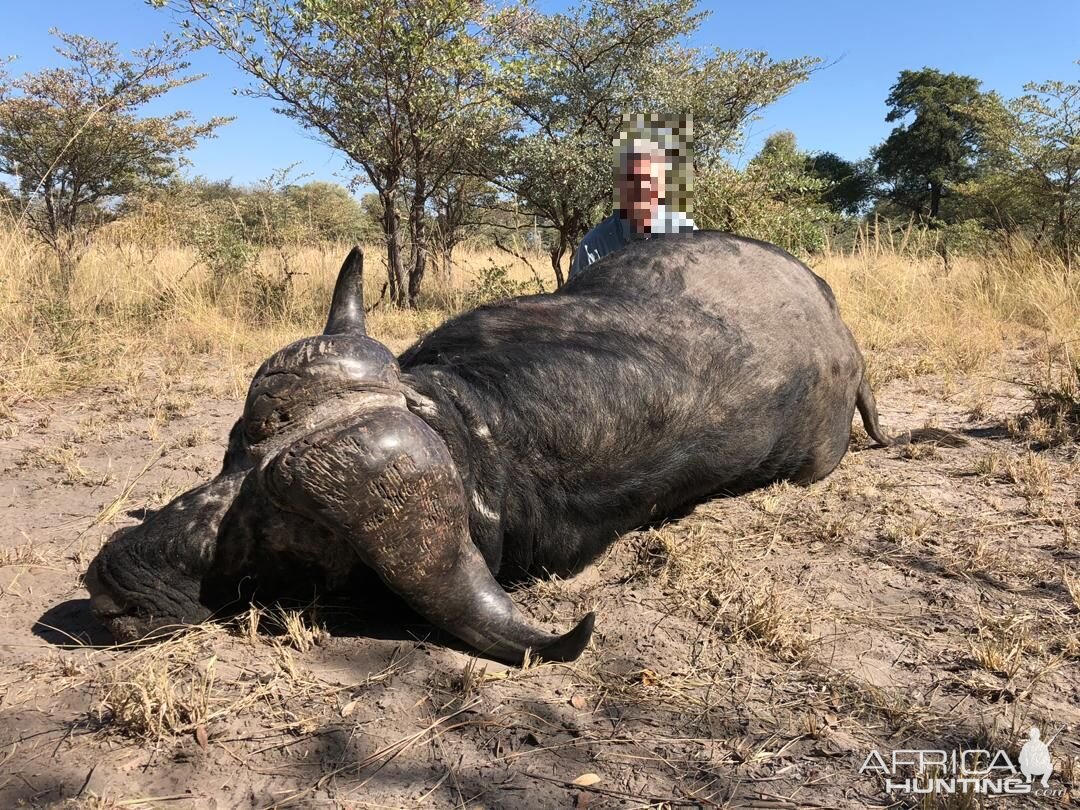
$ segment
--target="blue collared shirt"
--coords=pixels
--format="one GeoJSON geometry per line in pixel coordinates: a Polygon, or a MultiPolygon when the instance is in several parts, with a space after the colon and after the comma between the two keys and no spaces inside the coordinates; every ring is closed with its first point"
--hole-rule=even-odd
{"type": "Polygon", "coordinates": [[[629,221],[616,211],[603,220],[586,234],[579,245],[572,261],[568,278],[573,278],[588,266],[605,256],[622,248],[631,241],[648,238],[655,235],[684,232],[697,229],[692,219],[682,212],[667,209],[665,205],[659,205],[648,234],[638,234],[634,232],[629,221]]]}

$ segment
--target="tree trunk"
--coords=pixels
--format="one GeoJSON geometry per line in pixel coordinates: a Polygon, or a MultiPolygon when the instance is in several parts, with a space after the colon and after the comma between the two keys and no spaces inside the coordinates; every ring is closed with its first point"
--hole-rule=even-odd
{"type": "Polygon", "coordinates": [[[439,209],[437,217],[438,225],[438,247],[441,265],[440,271],[440,283],[449,288],[452,282],[452,255],[459,238],[461,216],[454,197],[452,190],[448,188],[435,198],[439,209]]]}
{"type": "Polygon", "coordinates": [[[1065,268],[1065,277],[1067,282],[1071,274],[1073,248],[1070,237],[1069,219],[1067,215],[1067,203],[1070,190],[1068,182],[1065,187],[1065,192],[1059,199],[1057,217],[1058,244],[1065,268]]]}
{"type": "Polygon", "coordinates": [[[455,246],[454,242],[447,240],[442,247],[442,259],[441,280],[444,286],[448,288],[452,285],[452,254],[455,246]]]}
{"type": "Polygon", "coordinates": [[[428,258],[427,229],[424,217],[425,213],[425,200],[418,192],[414,197],[409,216],[410,221],[409,225],[411,241],[411,264],[408,281],[408,304],[412,309],[417,307],[428,258]]]}
{"type": "Polygon", "coordinates": [[[568,240],[565,232],[560,230],[558,241],[551,249],[549,253],[553,270],[556,277],[556,288],[561,287],[564,283],[564,277],[561,266],[561,260],[567,249],[568,240]]]}
{"type": "Polygon", "coordinates": [[[951,268],[951,259],[949,247],[944,237],[940,237],[938,244],[938,252],[942,259],[945,275],[949,275],[951,268]]]}
{"type": "Polygon", "coordinates": [[[941,184],[932,181],[930,184],[931,197],[930,206],[930,219],[934,220],[938,218],[939,213],[942,190],[941,184]]]}
{"type": "Polygon", "coordinates": [[[405,306],[407,302],[407,286],[401,254],[400,219],[395,205],[396,201],[393,189],[378,193],[383,209],[382,222],[387,255],[388,289],[391,302],[398,306],[405,306]]]}
{"type": "Polygon", "coordinates": [[[76,254],[55,244],[52,245],[57,261],[55,269],[49,268],[44,287],[40,292],[40,298],[34,297],[33,316],[35,328],[54,349],[64,351],[69,348],[70,338],[74,325],[70,294],[79,258],[76,254]]]}

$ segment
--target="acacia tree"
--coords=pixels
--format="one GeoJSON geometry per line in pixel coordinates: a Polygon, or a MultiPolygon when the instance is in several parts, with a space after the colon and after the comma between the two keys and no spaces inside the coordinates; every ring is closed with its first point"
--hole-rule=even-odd
{"type": "Polygon", "coordinates": [[[486,181],[474,175],[456,172],[445,177],[433,196],[435,241],[441,261],[444,279],[449,279],[453,253],[469,231],[490,223],[485,218],[485,214],[498,205],[497,190],[486,181]]]}
{"type": "Polygon", "coordinates": [[[940,218],[942,197],[951,189],[975,177],[978,157],[984,146],[984,133],[979,118],[972,113],[971,107],[986,100],[979,90],[981,83],[973,77],[924,68],[917,71],[906,70],[901,72],[886,101],[890,108],[886,121],[902,121],[874,152],[879,176],[888,183],[887,199],[931,220],[940,218]]]}
{"type": "Polygon", "coordinates": [[[336,183],[321,181],[310,181],[301,185],[291,185],[284,188],[284,195],[305,221],[305,230],[321,241],[344,242],[359,239],[358,235],[364,233],[366,227],[360,202],[344,187],[336,183]]]}
{"type": "Polygon", "coordinates": [[[264,2],[260,0],[156,0],[180,12],[183,26],[195,42],[218,49],[256,79],[256,86],[244,92],[277,101],[277,109],[340,150],[375,190],[381,205],[391,300],[400,305],[415,305],[428,261],[427,203],[470,144],[491,138],[500,124],[489,92],[487,51],[477,29],[484,6],[474,0],[299,0],[295,2],[264,2]],[[407,275],[402,254],[401,201],[406,209],[412,251],[407,275]]]}
{"type": "Polygon", "coordinates": [[[501,15],[497,29],[510,50],[503,63],[501,85],[504,98],[521,119],[520,128],[489,155],[485,175],[506,192],[526,202],[556,233],[549,255],[558,283],[562,283],[561,259],[610,207],[613,189],[613,145],[626,111],[693,115],[697,165],[706,167],[737,141],[743,123],[758,110],[804,79],[816,59],[803,59],[775,62],[761,52],[706,51],[684,47],[680,41],[695,30],[706,14],[696,10],[695,0],[589,0],[563,13],[547,16],[519,8],[501,15]]]}
{"type": "Polygon", "coordinates": [[[1034,228],[1037,236],[1047,231],[1068,269],[1073,265],[1080,237],[1080,84],[1060,81],[1031,82],[1024,86],[1024,95],[1002,104],[993,96],[971,109],[985,130],[989,149],[988,170],[979,182],[971,184],[967,190],[978,201],[992,208],[996,219],[1007,227],[1018,224],[1034,228]]]}
{"type": "Polygon", "coordinates": [[[822,199],[829,186],[829,182],[813,172],[810,165],[810,156],[799,150],[793,133],[782,131],[768,137],[757,155],[750,160],[744,170],[738,171],[723,163],[700,178],[696,185],[698,203],[694,218],[700,227],[715,228],[772,242],[796,254],[805,255],[823,247],[827,226],[839,219],[822,199]]]}
{"type": "Polygon", "coordinates": [[[828,184],[821,194],[821,200],[835,212],[854,216],[859,214],[871,199],[875,188],[875,179],[871,160],[866,159],[855,162],[849,161],[831,152],[819,152],[806,157],[806,168],[809,173],[828,184]]]}
{"type": "Polygon", "coordinates": [[[202,77],[182,74],[190,65],[184,58],[188,46],[172,40],[134,52],[130,59],[121,57],[116,44],[54,31],[64,45],[55,50],[71,64],[12,79],[0,73],[0,173],[14,178],[14,193],[26,224],[57,255],[59,271],[55,290],[60,300],[65,300],[77,265],[93,232],[109,218],[117,205],[127,196],[168,179],[175,171],[182,154],[229,119],[218,118],[202,123],[194,122],[186,111],[159,117],[139,117],[140,108],[172,90],[202,77]]]}

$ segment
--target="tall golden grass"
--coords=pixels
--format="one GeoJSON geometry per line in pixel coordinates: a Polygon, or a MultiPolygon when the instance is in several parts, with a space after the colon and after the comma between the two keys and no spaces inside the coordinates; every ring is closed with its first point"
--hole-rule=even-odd
{"type": "Polygon", "coordinates": [[[839,300],[843,316],[870,360],[871,375],[878,380],[936,371],[967,372],[978,370],[1008,347],[1021,341],[1040,340],[1050,356],[1070,355],[1080,337],[1080,278],[1068,272],[1062,261],[1043,255],[1019,238],[983,256],[952,256],[947,263],[935,253],[912,254],[905,238],[860,242],[850,253],[827,253],[811,264],[829,282],[839,300]]]}
{"type": "MultiPolygon", "coordinates": [[[[285,255],[265,250],[253,268],[222,280],[215,278],[190,249],[136,239],[99,239],[80,263],[67,305],[58,307],[49,289],[55,258],[26,234],[14,231],[0,234],[0,403],[140,377],[156,371],[174,376],[213,365],[210,387],[224,395],[241,396],[253,368],[281,345],[322,329],[336,274],[350,246],[330,244],[296,247],[285,255]],[[286,260],[293,277],[286,295],[279,290],[286,260]]],[[[381,302],[368,316],[369,333],[398,351],[470,303],[472,288],[481,271],[494,265],[507,267],[507,278],[521,282],[535,279],[534,271],[522,261],[499,251],[461,247],[456,252],[448,279],[433,271],[420,309],[406,311],[381,302]]],[[[365,297],[369,304],[379,301],[385,277],[385,250],[377,246],[365,246],[365,297]]],[[[532,261],[546,289],[556,286],[545,255],[532,261]]]]}
{"type": "MultiPolygon", "coordinates": [[[[68,303],[58,307],[48,287],[53,258],[26,234],[14,228],[0,234],[0,405],[93,385],[129,383],[157,373],[172,377],[201,375],[208,387],[223,396],[242,396],[252,369],[277,347],[322,328],[335,275],[348,246],[331,244],[297,247],[284,256],[266,251],[252,271],[218,282],[189,249],[125,231],[114,231],[99,239],[80,264],[68,303]],[[280,295],[283,261],[294,273],[288,295],[280,295]]],[[[836,291],[845,319],[868,354],[876,380],[931,371],[966,372],[979,369],[1010,343],[1025,337],[1043,336],[1050,345],[1068,345],[1080,339],[1080,284],[1058,263],[1021,244],[988,257],[955,257],[946,268],[939,256],[909,256],[903,244],[862,241],[851,253],[830,252],[811,263],[836,291]]],[[[547,290],[555,286],[546,255],[526,256],[528,263],[498,250],[462,247],[457,251],[449,279],[432,272],[421,309],[409,312],[381,304],[369,316],[369,333],[397,350],[476,300],[475,280],[483,269],[495,264],[507,267],[509,279],[529,282],[537,271],[547,290]]],[[[382,248],[366,247],[366,300],[378,300],[385,274],[382,248]]]]}

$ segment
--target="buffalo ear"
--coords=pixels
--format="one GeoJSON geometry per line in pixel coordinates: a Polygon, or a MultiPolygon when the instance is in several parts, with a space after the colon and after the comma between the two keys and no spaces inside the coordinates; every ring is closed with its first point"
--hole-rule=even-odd
{"type": "Polygon", "coordinates": [[[363,255],[360,246],[354,246],[346,258],[339,272],[324,334],[329,335],[349,334],[362,336],[366,334],[363,295],[363,255]]]}

